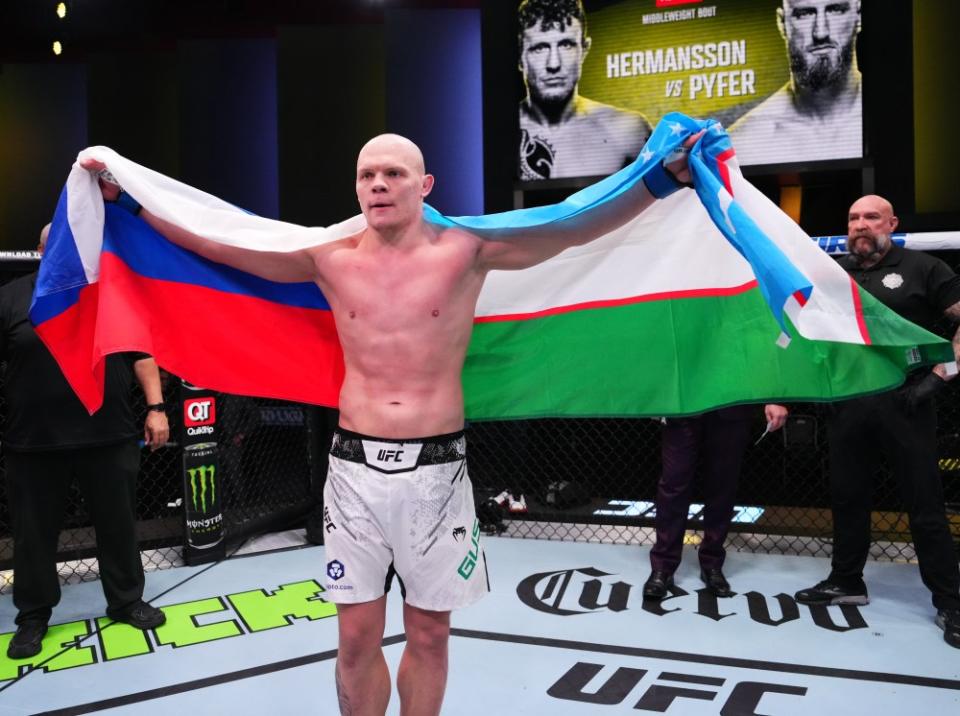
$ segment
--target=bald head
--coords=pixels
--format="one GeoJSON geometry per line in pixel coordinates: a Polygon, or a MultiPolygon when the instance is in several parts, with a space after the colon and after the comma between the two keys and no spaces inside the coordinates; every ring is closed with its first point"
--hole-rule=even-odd
{"type": "Polygon", "coordinates": [[[856,212],[869,211],[882,213],[886,216],[893,217],[894,215],[892,204],[882,196],[871,194],[862,197],[855,201],[851,206],[850,212],[858,211],[856,212]]]}
{"type": "Polygon", "coordinates": [[[37,250],[41,255],[44,253],[49,234],[52,225],[48,223],[41,229],[39,242],[37,250]]]}
{"type": "Polygon", "coordinates": [[[385,134],[375,137],[365,144],[358,155],[356,185],[358,200],[367,222],[367,226],[383,238],[401,236],[422,223],[423,201],[433,187],[433,177],[425,172],[423,155],[418,147],[407,138],[394,134],[385,134]]]}
{"type": "Polygon", "coordinates": [[[418,146],[407,138],[397,134],[386,133],[377,136],[368,141],[362,148],[358,157],[358,168],[364,159],[374,156],[389,156],[397,160],[405,162],[415,171],[421,175],[425,174],[425,165],[422,153],[418,146]]]}
{"type": "Polygon", "coordinates": [[[898,227],[898,218],[894,215],[892,204],[883,197],[876,195],[866,195],[855,201],[851,206],[848,213],[848,232],[847,247],[850,254],[864,267],[868,267],[880,261],[891,248],[891,235],[898,227]]]}

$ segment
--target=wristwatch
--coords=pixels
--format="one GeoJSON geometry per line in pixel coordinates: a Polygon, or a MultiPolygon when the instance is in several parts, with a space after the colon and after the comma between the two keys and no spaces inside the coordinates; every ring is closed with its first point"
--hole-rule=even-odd
{"type": "Polygon", "coordinates": [[[146,406],[147,412],[152,411],[165,412],[166,408],[166,405],[163,401],[158,403],[152,404],[146,406]]]}
{"type": "Polygon", "coordinates": [[[139,215],[142,207],[134,198],[124,191],[122,189],[115,200],[116,205],[124,209],[134,216],[139,215]]]}

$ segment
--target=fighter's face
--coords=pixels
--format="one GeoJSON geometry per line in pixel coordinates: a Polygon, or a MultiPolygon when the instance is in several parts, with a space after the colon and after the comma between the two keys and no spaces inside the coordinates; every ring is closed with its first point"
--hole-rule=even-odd
{"type": "Polygon", "coordinates": [[[553,103],[564,102],[573,94],[579,81],[582,63],[589,49],[590,39],[584,38],[581,21],[573,18],[570,24],[562,29],[555,26],[543,31],[538,23],[524,31],[520,63],[529,94],[534,103],[553,103]]]}
{"type": "Polygon", "coordinates": [[[422,201],[432,188],[433,176],[423,173],[414,158],[387,146],[364,149],[359,156],[357,167],[356,190],[361,209],[370,227],[380,231],[403,227],[417,218],[422,211],[422,201]]]}
{"type": "Polygon", "coordinates": [[[782,8],[778,8],[778,24],[786,41],[794,80],[799,87],[815,90],[841,82],[847,75],[853,61],[856,36],[859,30],[860,18],[860,0],[784,0],[782,8]]]}
{"type": "Polygon", "coordinates": [[[892,208],[889,203],[877,196],[868,196],[860,199],[851,206],[848,215],[848,229],[847,250],[858,259],[875,259],[884,254],[890,246],[891,236],[898,224],[898,219],[893,214],[892,208]]]}

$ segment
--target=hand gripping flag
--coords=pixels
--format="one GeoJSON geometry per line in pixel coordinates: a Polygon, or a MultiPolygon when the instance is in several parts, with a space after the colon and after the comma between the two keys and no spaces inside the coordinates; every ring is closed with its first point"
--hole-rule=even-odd
{"type": "MultiPolygon", "coordinates": [[[[719,124],[670,114],[660,122],[640,156],[631,165],[555,205],[476,217],[446,218],[427,205],[427,221],[482,232],[568,222],[603,206],[637,183],[694,132],[707,130],[689,155],[695,191],[682,190],[653,205],[612,232],[527,270],[491,272],[481,293],[463,375],[467,414],[472,420],[548,416],[626,416],[694,414],[720,406],[746,402],[836,399],[890,389],[915,366],[954,359],[948,343],[895,315],[862,290],[787,217],[741,176],[730,141],[719,124]]],[[[102,201],[95,177],[75,164],[59,203],[31,310],[31,319],[85,406],[94,411],[102,400],[102,359],[112,351],[135,350],[151,353],[161,365],[192,383],[228,392],[335,406],[344,371],[330,307],[315,284],[276,284],[207,260],[167,242],[140,219],[102,201]]],[[[362,215],[328,228],[307,228],[252,216],[216,198],[137,165],[101,146],[80,153],[103,161],[129,194],[158,217],[211,241],[265,251],[290,251],[355,234],[365,227],[362,215]]]]}

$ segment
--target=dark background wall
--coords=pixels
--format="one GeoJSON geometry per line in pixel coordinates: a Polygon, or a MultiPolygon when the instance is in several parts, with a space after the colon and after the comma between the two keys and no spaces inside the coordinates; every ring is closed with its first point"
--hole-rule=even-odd
{"type": "Polygon", "coordinates": [[[177,55],[179,84],[180,178],[188,184],[202,188],[259,215],[275,218],[279,216],[277,129],[277,46],[274,38],[202,39],[179,42],[177,55]]]}
{"type": "MultiPolygon", "coordinates": [[[[912,77],[912,103],[914,110],[915,184],[918,211],[928,215],[956,212],[960,203],[960,193],[956,185],[956,171],[959,143],[954,139],[956,118],[960,112],[960,83],[956,74],[960,65],[960,45],[952,28],[960,27],[960,3],[950,0],[934,0],[930,2],[915,2],[913,6],[913,27],[912,38],[915,49],[912,77]]],[[[940,220],[933,215],[931,224],[940,220]]]]}
{"type": "Polygon", "coordinates": [[[480,2],[397,2],[388,4],[331,0],[321,3],[197,2],[193,3],[104,0],[98,3],[70,3],[67,19],[58,25],[50,3],[4,4],[0,15],[0,250],[34,248],[40,227],[48,221],[75,155],[87,145],[104,144],[139,162],[256,213],[303,224],[326,225],[358,213],[353,182],[357,152],[370,137],[388,130],[405,134],[421,144],[430,170],[439,178],[430,203],[449,215],[484,212],[480,2]],[[50,51],[50,37],[64,36],[65,54],[55,58],[50,51]]]}
{"type": "Polygon", "coordinates": [[[75,65],[4,65],[0,78],[0,249],[32,249],[36,247],[41,226],[49,220],[70,165],[78,150],[87,145],[88,124],[87,113],[87,74],[84,67],[75,65]]]}
{"type": "Polygon", "coordinates": [[[279,62],[279,109],[280,201],[282,219],[300,224],[327,225],[357,213],[353,179],[357,152],[367,138],[386,130],[385,71],[386,59],[383,24],[333,25],[319,26],[290,26],[280,28],[278,34],[279,62]]]}
{"type": "MultiPolygon", "coordinates": [[[[429,202],[451,215],[484,213],[559,200],[577,187],[559,186],[544,192],[527,192],[515,181],[516,106],[519,96],[514,0],[487,2],[476,0],[327,0],[319,2],[232,0],[105,0],[70,3],[67,21],[56,20],[51,3],[23,1],[0,4],[0,249],[33,248],[39,227],[48,220],[75,153],[90,144],[106,144],[143,164],[215,194],[256,213],[303,224],[326,225],[357,213],[352,177],[357,151],[368,138],[384,130],[406,134],[419,143],[438,182],[429,202]],[[49,48],[53,36],[63,36],[65,54],[54,58],[49,48]]],[[[867,157],[861,162],[747,176],[776,201],[785,186],[802,190],[800,222],[812,234],[842,233],[848,203],[866,190],[892,198],[906,230],[953,230],[960,224],[960,194],[953,186],[952,172],[960,158],[960,146],[951,135],[960,89],[960,47],[951,34],[960,19],[960,4],[952,0],[886,0],[864,3],[859,55],[864,82],[867,157]]]]}
{"type": "Polygon", "coordinates": [[[484,144],[482,96],[480,12],[476,10],[437,9],[433,10],[398,9],[385,13],[387,68],[386,76],[387,126],[389,130],[409,137],[421,147],[428,170],[436,176],[436,185],[427,201],[447,215],[474,215],[484,213],[483,168],[484,144]]]}

